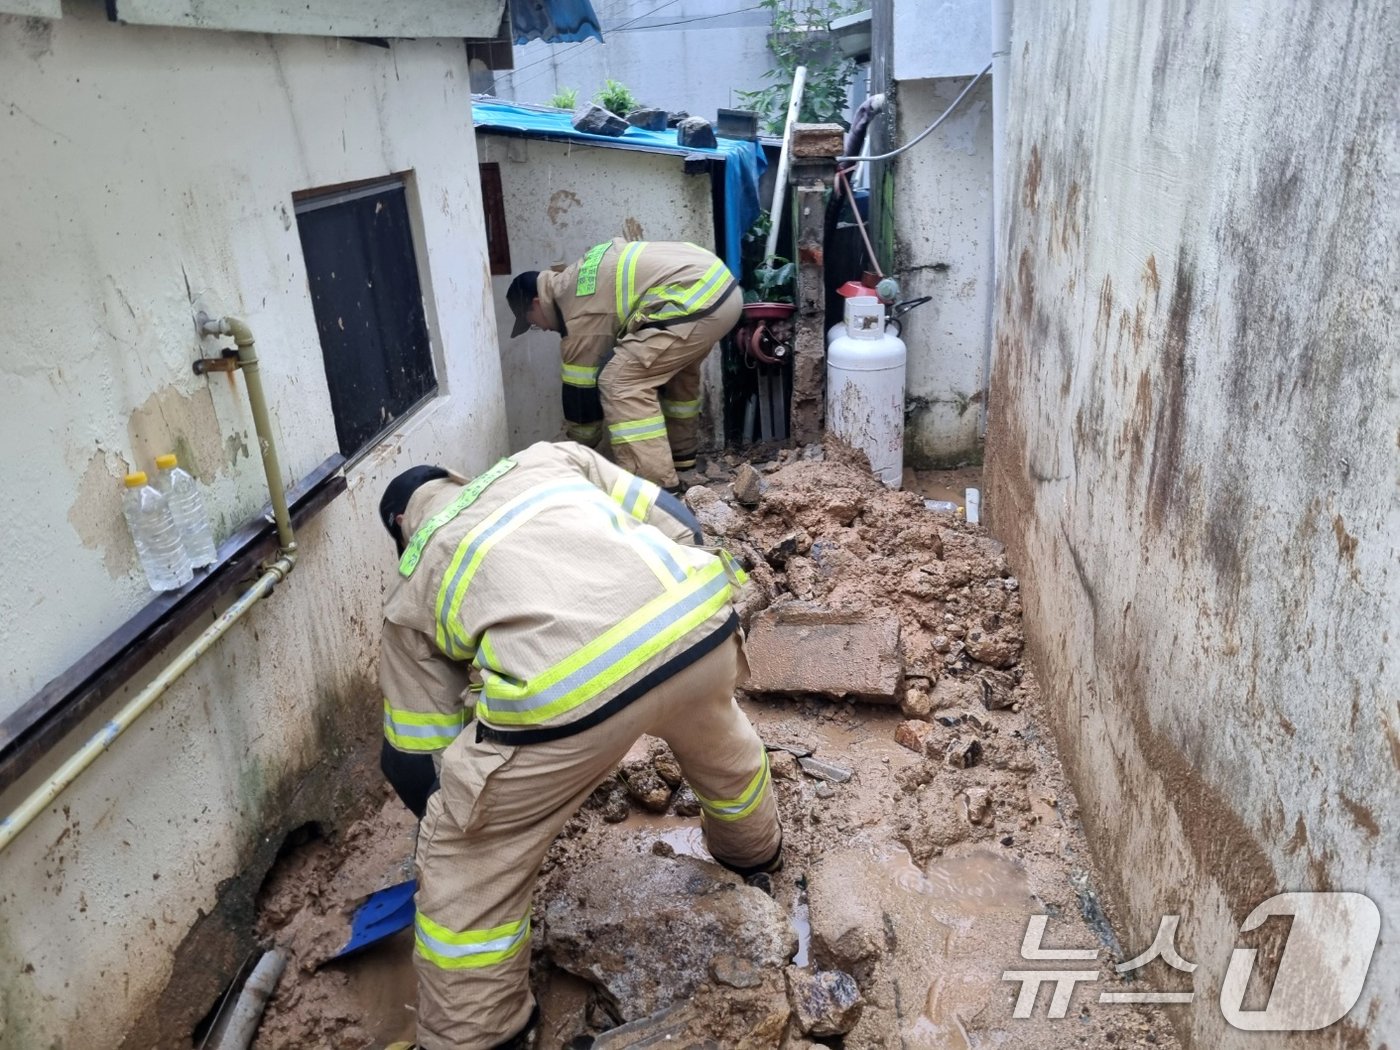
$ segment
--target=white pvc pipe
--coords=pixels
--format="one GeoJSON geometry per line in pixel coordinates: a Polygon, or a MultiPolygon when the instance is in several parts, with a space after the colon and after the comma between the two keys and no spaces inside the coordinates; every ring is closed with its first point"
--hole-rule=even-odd
{"type": "Polygon", "coordinates": [[[784,202],[788,176],[793,127],[797,120],[805,87],[806,67],[800,66],[795,69],[792,93],[786,119],[772,204],[769,211],[771,223],[765,250],[764,263],[774,255],[781,224],[781,210],[784,202]]]}
{"type": "Polygon", "coordinates": [[[264,954],[245,984],[222,1037],[213,1050],[246,1050],[252,1043],[268,1002],[286,966],[287,954],[278,948],[264,954]]]}
{"type": "MultiPolygon", "coordinates": [[[[987,335],[983,363],[983,381],[985,389],[990,390],[994,332],[995,303],[999,301],[1004,277],[1005,224],[1004,173],[1006,162],[1006,129],[1008,108],[1009,70],[1013,0],[990,0],[992,39],[992,101],[993,119],[992,138],[993,197],[992,202],[993,224],[992,250],[989,264],[993,294],[989,297],[987,335]]],[[[986,435],[990,396],[983,396],[979,412],[979,433],[986,435]]]]}

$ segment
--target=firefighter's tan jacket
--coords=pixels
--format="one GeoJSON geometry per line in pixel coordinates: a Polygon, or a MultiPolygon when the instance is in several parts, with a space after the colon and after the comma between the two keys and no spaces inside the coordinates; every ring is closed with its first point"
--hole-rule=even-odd
{"type": "Polygon", "coordinates": [[[743,578],[732,563],[693,545],[698,539],[689,526],[656,505],[661,490],[578,444],[542,442],[508,458],[466,485],[448,479],[431,482],[416,491],[404,514],[403,535],[411,537],[385,610],[380,662],[386,739],[401,751],[438,752],[450,744],[469,718],[474,696],[479,737],[520,744],[563,737],[596,724],[721,643],[737,629],[729,582],[743,578]],[[470,685],[473,669],[480,674],[480,688],[470,685]]]}
{"type": "Polygon", "coordinates": [[[600,364],[622,336],[649,327],[660,327],[698,319],[712,313],[738,289],[726,265],[712,253],[693,244],[678,242],[631,242],[616,238],[592,247],[582,260],[558,272],[539,272],[537,291],[543,310],[561,321],[561,354],[567,418],[574,419],[568,409],[569,387],[584,392],[596,388],[600,364]]]}

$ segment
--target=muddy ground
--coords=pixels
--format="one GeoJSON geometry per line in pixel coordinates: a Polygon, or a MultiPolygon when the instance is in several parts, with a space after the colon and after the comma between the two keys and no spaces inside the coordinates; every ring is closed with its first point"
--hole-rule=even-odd
{"type": "MultiPolygon", "coordinates": [[[[774,880],[774,903],[707,861],[695,806],[661,742],[645,739],[564,831],[548,856],[536,900],[533,973],[545,1015],[537,1047],[560,1048],[580,1036],[599,1037],[599,1046],[928,1048],[1175,1047],[1162,1008],[1099,1003],[1100,992],[1179,987],[1181,975],[1152,963],[1129,985],[1113,969],[1122,958],[1059,764],[1042,724],[1034,675],[1023,662],[1019,588],[995,540],[954,513],[926,508],[925,495],[954,502],[975,472],[906,476],[921,492],[888,491],[872,478],[861,456],[835,445],[760,454],[750,466],[732,456],[703,464],[686,496],[713,538],[741,558],[753,579],[740,609],[748,626],[793,602],[850,616],[897,616],[901,678],[885,704],[832,696],[741,695],[740,702],[767,743],[785,832],[786,867],[774,880]],[[1002,973],[1040,967],[1097,973],[1096,981],[1077,984],[1064,1017],[1050,1019],[1051,988],[1042,988],[1030,1020],[1012,1017],[1020,985],[1002,973]],[[1090,962],[1025,962],[1020,947],[1031,915],[1049,915],[1044,946],[1094,950],[1090,962]],[[587,894],[614,881],[623,889],[587,894]]],[[[315,841],[284,858],[264,890],[259,933],[293,955],[254,1045],[261,1050],[376,1047],[414,1035],[410,932],[345,961],[327,962],[346,936],[346,915],[367,893],[411,876],[412,820],[380,784],[372,784],[379,810],[337,839],[315,841]]]]}

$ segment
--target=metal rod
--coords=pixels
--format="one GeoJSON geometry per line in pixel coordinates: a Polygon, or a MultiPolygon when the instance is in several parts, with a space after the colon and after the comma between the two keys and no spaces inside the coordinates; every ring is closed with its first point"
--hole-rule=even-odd
{"type": "Polygon", "coordinates": [[[849,180],[844,171],[838,170],[835,177],[840,187],[844,190],[849,202],[869,259],[878,277],[883,279],[885,275],[877,258],[868,234],[849,180]]]}
{"type": "Polygon", "coordinates": [[[797,120],[804,91],[807,70],[805,66],[798,66],[795,71],[791,98],[786,118],[772,205],[770,209],[770,227],[765,249],[764,264],[774,256],[781,223],[781,213],[786,191],[794,124],[797,120]]]}
{"type": "Polygon", "coordinates": [[[40,787],[21,803],[11,814],[0,821],[0,851],[4,850],[18,835],[84,771],[201,656],[206,652],[259,601],[268,595],[294,568],[296,553],[286,553],[273,562],[254,584],[156,676],[154,680],[129,701],[40,787]]]}

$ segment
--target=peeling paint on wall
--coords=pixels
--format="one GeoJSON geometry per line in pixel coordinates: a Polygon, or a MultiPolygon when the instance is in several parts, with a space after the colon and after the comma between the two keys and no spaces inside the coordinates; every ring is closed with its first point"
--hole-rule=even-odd
{"type": "Polygon", "coordinates": [[[166,386],[154,392],[131,415],[128,427],[130,445],[139,469],[153,471],[155,457],[173,451],[185,469],[205,483],[212,482],[225,464],[225,439],[216,414],[212,395],[208,384],[202,384],[189,394],[174,386],[166,386]]]}
{"type": "Polygon", "coordinates": [[[100,553],[105,571],[114,579],[124,577],[137,566],[135,547],[121,509],[124,476],[129,470],[129,465],[116,455],[98,450],[92,453],[78,482],[76,495],[68,513],[68,520],[83,546],[100,553]]]}

